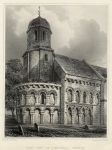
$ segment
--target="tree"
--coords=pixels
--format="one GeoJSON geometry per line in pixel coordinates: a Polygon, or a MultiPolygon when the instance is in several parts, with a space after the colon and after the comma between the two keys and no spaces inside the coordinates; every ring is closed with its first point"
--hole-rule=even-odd
{"type": "Polygon", "coordinates": [[[13,116],[14,115],[15,103],[16,105],[15,97],[15,93],[16,95],[14,88],[14,86],[22,82],[23,76],[23,66],[20,60],[21,59],[13,59],[9,60],[6,64],[5,80],[5,107],[9,110],[11,110],[13,116]]]}

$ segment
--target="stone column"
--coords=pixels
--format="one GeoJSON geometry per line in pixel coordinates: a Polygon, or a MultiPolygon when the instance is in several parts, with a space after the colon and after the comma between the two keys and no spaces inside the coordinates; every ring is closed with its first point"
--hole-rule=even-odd
{"type": "Polygon", "coordinates": [[[76,103],[76,94],[77,93],[73,92],[73,102],[76,103]]]}
{"type": "Polygon", "coordinates": [[[53,124],[53,118],[54,112],[54,108],[52,106],[50,113],[50,124],[53,124]]]}
{"type": "Polygon", "coordinates": [[[25,124],[25,118],[26,112],[23,112],[23,114],[22,123],[25,124]]]}
{"type": "Polygon", "coordinates": [[[20,122],[20,114],[17,109],[17,121],[20,122]]]}
{"type": "Polygon", "coordinates": [[[38,105],[39,103],[39,97],[40,96],[36,95],[36,100],[35,105],[38,105]]]}
{"type": "Polygon", "coordinates": [[[83,125],[85,124],[84,120],[84,116],[82,112],[80,114],[80,124],[83,125]]]}
{"type": "Polygon", "coordinates": [[[58,111],[58,124],[62,123],[61,122],[61,113],[62,112],[58,111]]]}
{"type": "Polygon", "coordinates": [[[82,123],[82,115],[80,111],[79,113],[79,125],[83,124],[82,123]]]}
{"type": "Polygon", "coordinates": [[[81,91],[80,94],[80,103],[83,103],[83,91],[81,91]]]}
{"type": "Polygon", "coordinates": [[[26,95],[26,105],[30,104],[29,103],[29,101],[30,95],[26,95]]]}
{"type": "Polygon", "coordinates": [[[55,97],[55,105],[57,105],[57,94],[55,97]]]}
{"type": "Polygon", "coordinates": [[[17,119],[18,117],[17,121],[20,123],[21,122],[20,119],[20,113],[18,113],[18,115],[17,119]]]}
{"type": "Polygon", "coordinates": [[[43,124],[43,121],[44,111],[41,111],[40,118],[40,124],[43,124]]]}
{"type": "MultiPolygon", "coordinates": [[[[66,126],[67,122],[67,113],[68,109],[66,105],[65,104],[64,113],[64,123],[66,126]]],[[[60,112],[60,123],[61,121],[61,110],[60,112]]]]}
{"type": "Polygon", "coordinates": [[[31,119],[31,123],[33,126],[34,122],[34,116],[35,110],[34,112],[34,107],[31,107],[30,111],[31,119]]]}
{"type": "Polygon", "coordinates": [[[75,112],[73,107],[72,112],[72,125],[74,125],[75,121],[75,112]]]}
{"type": "Polygon", "coordinates": [[[67,112],[65,112],[64,115],[64,124],[66,125],[68,123],[67,120],[67,112]]]}
{"type": "Polygon", "coordinates": [[[50,123],[53,124],[53,114],[54,116],[53,111],[50,115],[50,123]]]}
{"type": "Polygon", "coordinates": [[[34,122],[34,111],[29,113],[32,115],[31,116],[31,123],[33,126],[34,122]]]}
{"type": "Polygon", "coordinates": [[[86,103],[89,104],[90,104],[90,93],[88,92],[86,92],[87,96],[86,99],[86,103]]]}
{"type": "Polygon", "coordinates": [[[77,119],[76,110],[74,110],[74,125],[78,124],[77,123],[77,119]]]}

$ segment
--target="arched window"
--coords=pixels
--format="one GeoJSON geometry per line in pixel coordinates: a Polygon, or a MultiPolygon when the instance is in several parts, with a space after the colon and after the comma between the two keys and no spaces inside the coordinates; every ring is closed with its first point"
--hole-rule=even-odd
{"type": "Polygon", "coordinates": [[[50,96],[50,103],[51,105],[55,105],[55,97],[54,93],[51,93],[50,96]]]}
{"type": "Polygon", "coordinates": [[[70,115],[72,115],[72,111],[71,108],[68,108],[68,111],[70,115]]]}
{"type": "Polygon", "coordinates": [[[41,94],[41,104],[45,104],[46,96],[46,95],[43,91],[41,94]]]}
{"type": "Polygon", "coordinates": [[[31,122],[31,118],[30,109],[28,108],[26,108],[25,119],[26,120],[24,120],[26,124],[30,124],[31,122]]]}
{"type": "Polygon", "coordinates": [[[31,95],[34,99],[35,97],[35,93],[33,92],[31,92],[31,95]]]}
{"type": "Polygon", "coordinates": [[[35,40],[37,40],[37,30],[35,30],[35,40]]]}
{"type": "Polygon", "coordinates": [[[86,103],[86,92],[84,92],[83,95],[83,103],[86,103]]]}
{"type": "Polygon", "coordinates": [[[79,103],[80,101],[80,95],[79,91],[76,91],[76,102],[79,103]]]}
{"type": "Polygon", "coordinates": [[[45,61],[48,61],[48,54],[45,54],[45,61]]]}
{"type": "Polygon", "coordinates": [[[89,118],[89,123],[91,126],[92,122],[92,113],[90,108],[88,112],[89,118]]]}
{"type": "Polygon", "coordinates": [[[82,111],[85,116],[85,110],[84,107],[82,111]]]}
{"type": "Polygon", "coordinates": [[[70,124],[72,123],[72,112],[71,108],[68,108],[68,114],[67,119],[67,123],[70,124]]]}
{"type": "Polygon", "coordinates": [[[79,125],[79,109],[77,107],[76,110],[77,122],[79,125]]]}
{"type": "Polygon", "coordinates": [[[83,122],[85,122],[85,118],[86,114],[85,113],[85,109],[83,107],[82,111],[83,117],[83,122]]]}
{"type": "Polygon", "coordinates": [[[26,94],[22,94],[21,104],[24,105],[26,104],[26,94]]]}
{"type": "Polygon", "coordinates": [[[96,97],[98,101],[99,99],[99,94],[97,92],[96,97]]]}
{"type": "Polygon", "coordinates": [[[90,104],[94,103],[93,102],[93,95],[94,94],[90,93],[90,104]]]}
{"type": "Polygon", "coordinates": [[[43,31],[43,40],[46,40],[46,33],[47,32],[43,31]]]}
{"type": "Polygon", "coordinates": [[[72,90],[70,88],[67,93],[68,95],[68,101],[71,102],[72,102],[72,96],[73,98],[72,90]]]}
{"type": "Polygon", "coordinates": [[[33,105],[35,104],[36,100],[35,93],[33,92],[30,93],[30,98],[28,100],[28,104],[33,105]]]}
{"type": "Polygon", "coordinates": [[[98,92],[96,95],[95,105],[96,104],[100,103],[99,102],[100,96],[98,92]]]}

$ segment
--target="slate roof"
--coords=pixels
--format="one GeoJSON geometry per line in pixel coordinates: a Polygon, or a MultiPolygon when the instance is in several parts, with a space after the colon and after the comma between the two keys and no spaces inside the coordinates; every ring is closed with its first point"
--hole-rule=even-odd
{"type": "Polygon", "coordinates": [[[93,66],[92,67],[86,63],[86,62],[82,60],[83,61],[75,59],[67,57],[68,56],[64,56],[62,55],[56,54],[55,57],[55,59],[60,66],[61,66],[65,73],[75,76],[79,76],[93,79],[99,79],[98,75],[97,75],[94,70],[95,68],[97,72],[98,71],[102,76],[104,70],[105,74],[106,73],[104,69],[104,68],[93,66]]]}

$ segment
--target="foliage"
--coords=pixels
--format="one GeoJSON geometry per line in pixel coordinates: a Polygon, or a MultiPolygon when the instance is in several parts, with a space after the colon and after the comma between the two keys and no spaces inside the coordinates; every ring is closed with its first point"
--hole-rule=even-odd
{"type": "Polygon", "coordinates": [[[5,96],[6,102],[5,100],[6,104],[5,102],[6,105],[5,105],[8,110],[9,108],[12,112],[13,115],[15,103],[15,93],[14,86],[22,82],[23,74],[23,67],[21,62],[20,59],[12,59],[10,60],[6,63],[6,67],[5,82],[5,96]]]}

